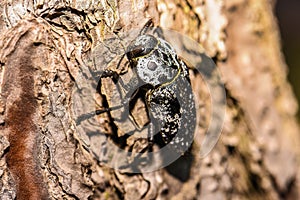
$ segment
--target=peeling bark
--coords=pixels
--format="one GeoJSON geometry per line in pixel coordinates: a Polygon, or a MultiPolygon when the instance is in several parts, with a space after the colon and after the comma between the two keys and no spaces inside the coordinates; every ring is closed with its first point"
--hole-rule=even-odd
{"type": "MultiPolygon", "coordinates": [[[[0,8],[2,15],[0,19],[0,88],[1,92],[0,107],[0,174],[1,178],[0,195],[2,199],[299,199],[299,182],[300,177],[299,164],[299,130],[295,117],[297,105],[286,76],[287,70],[281,51],[279,35],[270,1],[249,1],[239,0],[227,2],[218,0],[184,1],[108,1],[96,2],[77,1],[68,3],[51,1],[44,3],[37,1],[1,1],[0,8]],[[175,30],[192,38],[203,46],[207,54],[213,58],[222,74],[227,93],[226,116],[221,137],[215,149],[205,159],[199,159],[198,154],[202,138],[196,138],[190,153],[181,157],[169,166],[151,173],[129,174],[109,168],[98,161],[95,155],[89,148],[97,148],[100,155],[102,142],[106,142],[104,134],[94,134],[92,142],[82,135],[74,118],[74,112],[84,112],[86,108],[79,104],[73,94],[73,89],[78,85],[85,87],[85,78],[80,75],[95,70],[103,70],[106,66],[101,65],[102,60],[110,58],[102,49],[97,49],[105,39],[117,32],[121,34],[143,26],[151,17],[156,25],[175,30]],[[96,56],[98,60],[91,60],[91,55],[96,56]]],[[[200,134],[204,133],[209,123],[210,96],[200,76],[192,75],[191,79],[197,101],[199,118],[197,128],[200,134]]],[[[105,113],[98,117],[101,124],[99,129],[113,140],[115,135],[121,136],[123,132],[116,133],[109,120],[109,114],[105,113]]],[[[140,100],[133,109],[137,123],[141,125],[148,123],[145,107],[140,100]]],[[[137,152],[147,147],[147,141],[136,142],[132,137],[129,141],[137,152]]],[[[114,92],[112,83],[108,81],[100,87],[106,87],[107,95],[114,92]]],[[[99,95],[95,97],[100,106],[104,101],[103,96],[99,95]]],[[[113,67],[117,64],[118,57],[108,66],[113,67]]],[[[109,101],[120,101],[115,96],[109,101]]],[[[87,100],[94,105],[94,99],[87,100]]]]}

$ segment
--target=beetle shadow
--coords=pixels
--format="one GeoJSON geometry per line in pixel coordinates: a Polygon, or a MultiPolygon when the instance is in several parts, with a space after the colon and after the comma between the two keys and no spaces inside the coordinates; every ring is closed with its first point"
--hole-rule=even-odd
{"type": "Polygon", "coordinates": [[[183,155],[181,156],[176,160],[165,168],[165,169],[168,173],[182,182],[187,182],[185,181],[189,180],[191,171],[191,167],[194,160],[194,155],[189,151],[188,151],[183,155]]]}
{"type": "MultiPolygon", "coordinates": [[[[169,174],[177,179],[182,182],[186,182],[190,177],[190,175],[192,164],[193,163],[195,159],[194,157],[195,157],[192,153],[192,145],[194,144],[191,144],[191,146],[186,152],[173,162],[164,168],[169,174]]],[[[154,143],[158,145],[161,148],[165,147],[168,144],[165,144],[160,134],[156,134],[154,137],[154,143]]],[[[169,157],[175,157],[175,155],[171,155],[167,154],[169,155],[162,155],[162,159],[165,160],[169,160],[169,157]]],[[[175,152],[171,151],[169,153],[173,154],[172,153],[176,154],[175,152]]]]}

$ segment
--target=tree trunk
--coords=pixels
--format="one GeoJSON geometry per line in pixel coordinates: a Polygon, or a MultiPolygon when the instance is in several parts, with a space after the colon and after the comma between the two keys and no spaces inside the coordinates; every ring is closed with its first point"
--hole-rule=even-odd
{"type": "MultiPolygon", "coordinates": [[[[230,1],[210,0],[170,1],[120,1],[109,0],[105,1],[43,2],[39,1],[1,1],[0,37],[1,91],[0,117],[1,199],[299,199],[300,184],[299,157],[300,150],[299,129],[295,116],[297,105],[291,87],[287,81],[287,69],[281,51],[278,29],[273,13],[273,2],[267,1],[242,0],[230,1]],[[118,113],[104,112],[90,120],[86,112],[95,107],[95,98],[101,108],[110,101],[119,101],[112,79],[103,79],[101,85],[85,76],[96,71],[102,71],[107,67],[113,67],[128,61],[118,53],[124,51],[123,46],[110,51],[111,55],[107,55],[104,50],[109,43],[104,42],[108,38],[130,32],[136,29],[141,30],[150,17],[156,26],[174,30],[193,39],[203,46],[207,55],[213,58],[221,75],[226,91],[226,113],[221,136],[215,148],[203,159],[198,155],[202,138],[197,137],[197,133],[205,133],[210,119],[211,98],[201,77],[189,70],[197,107],[197,123],[195,140],[190,150],[169,166],[147,173],[129,173],[106,166],[99,157],[103,154],[102,143],[107,138],[116,143],[122,135],[119,125],[110,121],[112,115],[118,113]],[[93,97],[83,88],[91,82],[91,87],[106,92],[93,97]],[[91,136],[80,128],[81,124],[88,130],[98,127],[99,132],[91,136]],[[111,58],[111,62],[103,65],[104,60],[111,58]],[[85,119],[78,118],[78,112],[85,119]],[[77,96],[78,91],[84,96],[77,96]]],[[[136,115],[136,124],[147,124],[146,106],[138,101],[131,112],[136,115]]],[[[121,145],[126,149],[130,143],[146,150],[149,145],[147,141],[136,144],[127,138],[121,145]]]]}

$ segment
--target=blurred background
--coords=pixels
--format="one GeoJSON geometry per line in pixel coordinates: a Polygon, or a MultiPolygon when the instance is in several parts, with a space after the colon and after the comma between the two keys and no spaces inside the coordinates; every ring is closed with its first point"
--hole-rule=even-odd
{"type": "MultiPolygon", "coordinates": [[[[287,65],[288,65],[289,69],[288,77],[293,87],[294,92],[298,100],[298,103],[300,103],[300,0],[277,0],[276,9],[275,7],[275,12],[277,16],[279,26],[281,33],[283,53],[284,53],[287,65]]],[[[298,121],[300,121],[300,113],[298,110],[298,121]]]]}

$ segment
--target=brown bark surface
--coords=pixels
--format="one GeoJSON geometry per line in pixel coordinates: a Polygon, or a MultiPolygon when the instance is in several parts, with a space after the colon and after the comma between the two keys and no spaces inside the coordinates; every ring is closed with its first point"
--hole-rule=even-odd
{"type": "MultiPolygon", "coordinates": [[[[287,69],[281,51],[278,29],[270,1],[241,0],[227,1],[216,0],[148,1],[108,1],[71,1],[67,3],[60,1],[1,1],[0,8],[2,14],[0,18],[0,131],[0,199],[248,199],[299,199],[300,183],[299,159],[300,147],[299,129],[295,116],[298,108],[291,87],[287,81],[287,69]],[[155,25],[177,31],[194,39],[204,47],[206,54],[213,58],[221,72],[227,93],[226,115],[221,136],[214,150],[205,159],[200,159],[198,155],[201,138],[196,138],[192,148],[188,155],[182,157],[168,167],[150,173],[130,174],[108,168],[96,159],[95,155],[86,147],[96,148],[103,139],[101,135],[96,135],[93,141],[87,141],[77,127],[74,110],[84,111],[73,94],[74,87],[85,83],[81,74],[95,69],[102,70],[107,66],[99,65],[98,61],[108,57],[100,49],[96,50],[104,39],[117,32],[121,34],[134,29],[141,29],[150,17],[155,25]],[[91,60],[91,55],[96,55],[97,60],[91,60]]],[[[195,74],[191,79],[198,107],[197,132],[204,133],[209,123],[210,96],[200,76],[195,74]]],[[[100,129],[111,138],[118,134],[108,121],[109,116],[105,113],[98,118],[101,123],[100,129]]],[[[148,119],[142,104],[137,103],[133,111],[138,120],[138,124],[145,124],[148,119]]],[[[107,80],[107,93],[114,95],[114,85],[107,80]]],[[[98,96],[98,101],[102,102],[104,97],[98,96]]]]}

